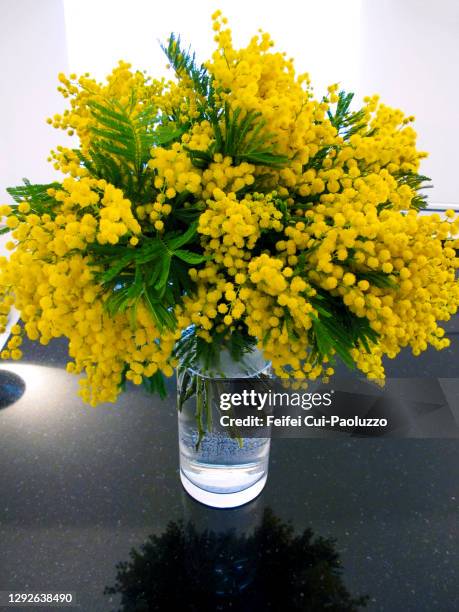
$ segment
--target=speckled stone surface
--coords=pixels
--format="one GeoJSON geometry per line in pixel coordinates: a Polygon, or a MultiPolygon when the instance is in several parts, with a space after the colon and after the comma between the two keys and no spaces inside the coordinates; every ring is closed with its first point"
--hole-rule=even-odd
{"type": "MultiPolygon", "coordinates": [[[[77,380],[65,372],[65,343],[57,341],[46,347],[26,345],[24,362],[3,366],[22,377],[27,387],[21,399],[0,411],[0,591],[76,591],[77,609],[89,612],[117,610],[120,606],[119,595],[104,595],[104,588],[115,583],[117,563],[128,559],[130,548],[138,549],[150,534],[161,535],[170,520],[190,522],[199,530],[249,532],[257,527],[267,506],[283,521],[290,521],[298,534],[310,527],[316,536],[332,537],[343,568],[343,583],[353,596],[369,594],[368,610],[395,612],[459,611],[459,440],[450,439],[356,439],[272,440],[269,482],[259,498],[241,509],[218,511],[196,504],[181,488],[178,475],[177,425],[173,399],[164,402],[146,395],[141,389],[130,387],[117,405],[88,408],[76,398],[77,380]]],[[[453,347],[441,353],[433,351],[413,361],[406,354],[387,365],[390,375],[459,377],[459,337],[453,323],[453,347]]],[[[187,610],[185,593],[183,610],[187,610]]]]}

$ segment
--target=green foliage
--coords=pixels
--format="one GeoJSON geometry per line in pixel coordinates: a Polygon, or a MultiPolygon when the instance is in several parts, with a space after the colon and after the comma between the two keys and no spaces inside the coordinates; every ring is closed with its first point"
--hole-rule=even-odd
{"type": "MultiPolygon", "coordinates": [[[[9,193],[17,204],[25,201],[29,202],[31,208],[31,212],[39,215],[48,214],[53,217],[54,213],[53,209],[55,202],[54,198],[47,193],[49,189],[61,189],[61,184],[56,182],[45,184],[31,184],[27,178],[23,178],[24,185],[14,187],[10,187],[5,190],[9,193]]],[[[17,212],[17,209],[13,208],[13,212],[17,212]]]]}
{"type": "Polygon", "coordinates": [[[198,66],[196,62],[196,57],[195,53],[191,51],[191,47],[186,50],[182,49],[180,37],[171,32],[167,46],[162,43],[161,47],[175,71],[178,77],[182,77],[186,76],[191,79],[195,89],[202,97],[207,98],[212,94],[212,79],[204,65],[198,66]]]}
{"type": "MultiPolygon", "coordinates": [[[[327,146],[320,148],[315,155],[311,157],[308,161],[303,167],[303,172],[309,169],[313,169],[318,170],[322,168],[323,162],[324,160],[332,150],[338,150],[338,147],[334,146],[327,146]]],[[[309,196],[308,200],[312,199],[309,196]]]]}
{"type": "MultiPolygon", "coordinates": [[[[350,106],[355,94],[342,91],[338,95],[338,99],[334,113],[330,108],[327,112],[328,118],[344,141],[348,141],[352,135],[362,131],[367,127],[364,108],[354,112],[350,112],[350,106]]],[[[303,170],[313,169],[317,170],[321,169],[324,161],[331,152],[339,150],[339,146],[333,145],[326,145],[319,149],[315,155],[310,158],[303,168],[303,170]]]]}
{"type": "Polygon", "coordinates": [[[149,377],[143,376],[143,384],[147,391],[152,394],[158,394],[164,400],[167,396],[167,390],[165,384],[165,380],[163,374],[158,370],[155,374],[149,377]]]}
{"type": "Polygon", "coordinates": [[[128,245],[107,245],[93,244],[88,247],[88,251],[93,254],[93,263],[96,279],[106,296],[105,307],[111,316],[129,311],[133,327],[135,323],[138,306],[141,301],[149,310],[159,330],[175,328],[176,323],[173,311],[175,304],[181,300],[184,293],[191,291],[192,284],[188,274],[189,267],[204,262],[205,258],[202,255],[180,248],[195,239],[197,227],[195,222],[185,233],[170,232],[161,237],[145,238],[140,246],[135,248],[128,245]]]}
{"type": "Polygon", "coordinates": [[[325,356],[332,361],[334,351],[349,368],[354,369],[355,363],[351,354],[352,349],[362,347],[369,353],[371,349],[371,345],[377,342],[378,334],[371,328],[368,320],[364,317],[358,317],[347,309],[341,300],[322,290],[318,290],[317,295],[309,300],[319,314],[312,317],[312,327],[309,340],[313,348],[311,357],[312,361],[322,362],[325,356]]]}
{"type": "Polygon", "coordinates": [[[267,143],[274,136],[264,131],[265,122],[261,117],[261,113],[250,111],[241,117],[241,109],[237,107],[233,113],[227,102],[219,117],[214,117],[212,123],[216,137],[217,152],[233,157],[236,164],[245,161],[250,163],[274,167],[283,165],[288,161],[288,157],[276,153],[273,146],[267,143]],[[220,118],[223,118],[224,130],[220,129],[220,118]]]}
{"type": "Polygon", "coordinates": [[[179,386],[178,407],[179,411],[181,411],[185,402],[190,398],[193,397],[196,392],[196,376],[188,369],[184,369],[182,375],[179,386]]]}
{"type": "Polygon", "coordinates": [[[176,128],[171,129],[166,126],[158,126],[158,113],[153,105],[146,106],[140,113],[135,111],[136,103],[136,95],[132,94],[128,105],[123,105],[116,99],[107,100],[103,103],[92,101],[88,103],[89,110],[96,123],[91,129],[92,136],[90,149],[88,155],[84,155],[78,150],[74,151],[78,154],[83,165],[90,171],[93,176],[104,179],[123,190],[130,199],[141,201],[146,177],[148,170],[148,161],[151,156],[150,150],[155,144],[166,143],[172,138],[176,137],[176,128]]]}
{"type": "Polygon", "coordinates": [[[187,123],[177,127],[175,123],[169,124],[162,124],[157,127],[154,134],[154,145],[159,146],[166,147],[179,140],[180,140],[181,136],[186,132],[189,126],[187,123]]]}
{"type": "Polygon", "coordinates": [[[221,353],[224,348],[229,352],[234,361],[241,361],[245,355],[253,350],[256,344],[256,339],[248,335],[245,326],[241,325],[241,328],[235,330],[230,334],[226,331],[213,334],[213,341],[210,343],[197,335],[195,326],[191,326],[183,332],[182,336],[176,344],[174,355],[179,359],[183,367],[188,368],[199,369],[205,371],[211,369],[216,371],[219,367],[221,353]]]}
{"type": "Polygon", "coordinates": [[[349,140],[350,137],[366,128],[367,124],[365,120],[365,110],[363,109],[353,112],[350,111],[350,106],[355,94],[342,91],[338,95],[338,99],[334,114],[330,109],[326,112],[331,123],[336,129],[339,135],[345,140],[349,140]]]}
{"type": "Polygon", "coordinates": [[[418,173],[410,171],[404,172],[401,171],[394,175],[400,185],[407,185],[417,193],[411,200],[411,206],[419,211],[425,209],[427,205],[427,195],[425,194],[418,193],[420,190],[432,188],[431,179],[428,177],[418,173]]]}
{"type": "Polygon", "coordinates": [[[100,104],[93,101],[88,104],[93,117],[102,127],[92,127],[91,131],[100,150],[106,154],[121,158],[127,158],[132,165],[134,172],[138,173],[142,171],[150,156],[150,150],[154,143],[154,127],[156,120],[156,114],[154,109],[151,105],[138,114],[132,114],[135,107],[135,100],[133,99],[130,106],[124,107],[116,100],[111,100],[105,105],[100,104]]]}
{"type": "Polygon", "coordinates": [[[241,117],[242,111],[238,107],[234,112],[230,110],[229,104],[225,104],[222,110],[213,110],[210,116],[210,121],[214,130],[215,140],[207,151],[202,151],[187,149],[193,162],[197,167],[204,168],[208,166],[216,153],[232,157],[236,164],[244,162],[271,167],[279,167],[288,162],[288,157],[276,153],[272,145],[268,145],[268,141],[273,135],[262,131],[266,124],[261,118],[261,113],[249,112],[241,117]]]}

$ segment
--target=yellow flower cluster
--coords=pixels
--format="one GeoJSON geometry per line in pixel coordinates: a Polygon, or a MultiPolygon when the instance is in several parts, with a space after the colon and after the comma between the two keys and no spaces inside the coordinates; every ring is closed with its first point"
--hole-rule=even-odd
{"type": "Polygon", "coordinates": [[[290,155],[299,151],[298,168],[317,152],[322,144],[332,140],[335,132],[330,124],[323,122],[326,107],[321,103],[312,100],[309,88],[309,76],[305,74],[296,76],[292,60],[286,58],[284,53],[272,52],[273,42],[266,33],[253,37],[248,46],[237,50],[233,47],[231,33],[218,11],[214,15],[215,40],[219,46],[206,66],[215,79],[215,89],[221,91],[221,99],[228,102],[232,108],[260,112],[266,123],[267,131],[273,134],[279,152],[290,155]]]}
{"type": "Polygon", "coordinates": [[[279,232],[282,228],[282,214],[273,204],[271,195],[255,194],[247,194],[243,199],[238,200],[234,192],[225,193],[222,189],[216,187],[213,191],[213,199],[207,199],[206,210],[200,215],[198,231],[202,234],[211,238],[207,248],[208,254],[212,254],[217,262],[222,262],[231,275],[231,268],[241,268],[246,266],[241,258],[249,253],[244,253],[243,249],[251,250],[263,231],[271,229],[279,232]]]}
{"type": "MultiPolygon", "coordinates": [[[[164,86],[164,82],[159,80],[153,80],[140,71],[132,72],[130,64],[121,60],[118,65],[107,78],[107,83],[104,85],[99,83],[86,74],[77,79],[77,75],[71,74],[69,78],[62,73],[59,74],[60,85],[58,89],[64,97],[69,99],[71,108],[65,110],[63,114],[56,114],[47,120],[53,127],[65,130],[71,135],[76,134],[79,138],[82,154],[88,154],[93,138],[93,129],[102,127],[98,121],[96,116],[91,110],[91,104],[100,104],[105,105],[107,101],[115,101],[120,108],[128,108],[131,115],[135,116],[142,112],[146,104],[154,105],[161,96],[164,86]]],[[[59,165],[65,165],[69,162],[57,155],[56,160],[59,165]]],[[[65,149],[66,159],[69,154],[69,150],[65,149]]]]}
{"type": "MultiPolygon", "coordinates": [[[[138,307],[136,328],[132,327],[127,313],[111,317],[104,308],[104,296],[94,278],[98,263],[86,254],[87,245],[94,243],[115,245],[124,236],[130,237],[131,243],[141,231],[140,225],[131,212],[131,205],[120,190],[102,180],[65,178],[59,190],[50,189],[49,195],[54,198],[53,217],[47,213],[40,215],[33,212],[32,205],[26,202],[19,205],[20,221],[9,206],[1,207],[0,214],[7,215],[6,224],[13,229],[12,236],[18,243],[10,243],[11,257],[0,260],[0,328],[5,329],[8,312],[13,304],[20,312],[24,331],[30,339],[46,344],[53,338],[64,336],[69,339],[69,355],[75,359],[68,366],[69,371],[79,373],[85,371],[88,379],[82,381],[82,398],[94,405],[103,401],[116,401],[123,370],[127,378],[140,385],[143,375],[150,376],[160,369],[166,375],[172,375],[171,354],[173,346],[180,332],[160,332],[144,305],[138,307]]],[[[20,359],[21,327],[15,326],[6,350],[2,351],[2,358],[20,359]]]]}
{"type": "Polygon", "coordinates": [[[218,10],[213,17],[217,49],[202,69],[194,71],[174,40],[168,50],[178,81],[153,80],[122,61],[103,85],[88,77],[60,76],[60,89],[71,108],[47,121],[79,137],[81,151],[59,146],[49,158],[66,177],[37,198],[32,190],[15,206],[0,207],[12,234],[9,259],[0,259],[0,332],[5,329],[9,310],[13,305],[20,311],[23,327],[17,325],[1,357],[19,359],[22,333],[45,344],[60,335],[69,338],[70,371],[87,374],[82,383],[82,396],[87,402],[115,401],[124,378],[138,384],[160,372],[169,377],[175,365],[174,348],[183,331],[193,326],[199,339],[224,345],[233,338],[255,340],[279,376],[312,379],[333,374],[334,349],[324,353],[318,347],[318,334],[333,328],[335,313],[342,311],[369,332],[347,349],[360,370],[372,378],[384,378],[384,359],[394,357],[406,346],[417,356],[429,346],[441,349],[449,344],[438,322],[447,321],[459,307],[459,287],[456,280],[459,219],[449,210],[445,217],[419,214],[420,162],[426,154],[417,150],[413,118],[380,103],[378,96],[368,97],[355,115],[348,109],[350,101],[331,84],[325,99],[314,99],[307,74],[296,76],[292,60],[273,50],[270,36],[261,32],[244,48],[235,50],[226,21],[218,10]],[[120,287],[114,282],[110,294],[100,280],[108,265],[97,255],[105,247],[117,272],[123,270],[143,296],[110,314],[109,303],[120,287]],[[106,121],[120,116],[131,129],[132,142],[111,143],[106,121]],[[133,253],[142,267],[159,251],[167,263],[161,268],[135,268],[133,253]],[[176,324],[162,327],[155,309],[158,303],[176,324]],[[189,231],[190,241],[175,249],[171,244],[189,231]],[[333,313],[326,328],[320,327],[328,307],[333,313]]]}
{"type": "Polygon", "coordinates": [[[149,162],[149,166],[156,171],[156,177],[154,181],[154,186],[158,189],[162,189],[168,199],[173,199],[177,193],[187,191],[193,194],[200,191],[201,175],[192,164],[190,158],[179,143],[175,143],[170,149],[166,149],[159,147],[152,149],[152,158],[149,162]]]}
{"type": "MultiPolygon", "coordinates": [[[[243,313],[250,334],[260,339],[260,347],[275,366],[278,376],[293,368],[297,377],[319,375],[325,368],[308,363],[307,331],[311,326],[311,314],[316,312],[307,299],[316,293],[310,283],[342,298],[346,306],[359,317],[367,317],[373,330],[379,334],[380,341],[369,354],[362,346],[352,352],[358,366],[371,377],[383,378],[382,355],[393,357],[408,344],[416,355],[430,344],[440,349],[448,344],[436,322],[447,320],[457,309],[459,295],[454,273],[459,264],[452,247],[443,248],[443,241],[452,240],[459,230],[459,222],[442,222],[437,216],[420,216],[411,209],[416,189],[396,179],[400,173],[416,173],[425,154],[416,150],[416,134],[402,112],[380,104],[377,96],[365,99],[362,115],[369,129],[345,139],[324,117],[330,103],[337,101],[336,86],[329,87],[329,102],[318,104],[310,98],[307,76],[293,79],[292,64],[281,55],[270,53],[271,43],[266,35],[253,39],[246,49],[233,50],[230,32],[222,29],[219,13],[215,14],[218,49],[207,66],[225,93],[221,96],[234,107],[261,112],[277,150],[288,154],[294,160],[280,170],[269,169],[270,181],[302,221],[285,227],[283,237],[276,242],[275,255],[266,253],[255,259],[252,252],[260,233],[259,219],[249,220],[244,199],[236,198],[234,186],[224,184],[225,173],[202,195],[207,198],[207,208],[201,215],[199,228],[206,253],[211,253],[213,261],[195,276],[210,285],[201,295],[205,309],[213,282],[224,288],[224,277],[238,275],[243,285],[237,289],[237,314],[243,313]],[[307,162],[324,147],[328,147],[327,155],[319,167],[308,167],[307,162]],[[306,275],[297,270],[298,257],[307,254],[306,275]],[[372,272],[388,275],[387,286],[380,287],[372,272]],[[282,99],[282,104],[275,105],[274,98],[282,99]],[[288,137],[281,141],[282,128],[288,137]]],[[[235,319],[227,302],[220,306],[226,323],[233,331],[235,319]]],[[[211,338],[206,320],[206,335],[211,338]]],[[[249,176],[256,178],[255,168],[249,176]]]]}
{"type": "MultiPolygon", "coordinates": [[[[82,250],[89,244],[96,241],[100,244],[117,244],[122,236],[129,235],[134,236],[142,231],[140,225],[132,213],[130,201],[125,198],[122,191],[102,179],[98,180],[86,177],[76,181],[72,176],[62,181],[62,189],[49,188],[48,193],[58,203],[54,210],[56,214],[53,218],[48,214],[39,216],[33,212],[23,216],[23,220],[12,235],[30,248],[37,248],[40,253],[52,252],[56,256],[63,257],[75,249],[82,250]]],[[[6,223],[17,222],[17,217],[10,216],[6,223]]]]}

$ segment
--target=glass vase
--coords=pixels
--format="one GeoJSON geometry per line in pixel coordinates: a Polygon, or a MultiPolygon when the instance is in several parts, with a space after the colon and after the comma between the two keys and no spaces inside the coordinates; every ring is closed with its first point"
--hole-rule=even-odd
{"type": "Polygon", "coordinates": [[[212,368],[191,368],[179,367],[177,373],[178,424],[180,459],[180,477],[185,490],[200,503],[219,508],[229,508],[242,505],[254,499],[262,490],[267,480],[270,445],[270,437],[242,437],[237,432],[221,424],[222,409],[219,400],[223,389],[225,393],[239,392],[242,386],[248,388],[257,381],[270,377],[271,367],[258,350],[246,353],[241,360],[235,361],[226,350],[221,352],[219,362],[212,368]]]}

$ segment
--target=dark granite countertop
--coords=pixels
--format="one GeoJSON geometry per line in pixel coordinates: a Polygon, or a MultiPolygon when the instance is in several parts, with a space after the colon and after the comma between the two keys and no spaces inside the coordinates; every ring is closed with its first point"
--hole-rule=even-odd
{"type": "MultiPolygon", "coordinates": [[[[138,551],[135,565],[121,572],[119,587],[124,593],[123,610],[171,610],[178,601],[182,610],[323,610],[360,610],[359,596],[368,595],[367,610],[396,612],[459,611],[459,540],[458,517],[459,483],[459,442],[455,439],[273,439],[268,483],[262,494],[249,505],[233,510],[212,510],[193,501],[181,488],[178,473],[177,427],[174,403],[174,380],[170,381],[171,399],[163,402],[132,386],[117,404],[88,408],[77,399],[78,380],[65,372],[65,343],[56,341],[45,347],[26,344],[24,361],[4,364],[4,368],[21,376],[26,384],[25,393],[16,403],[0,410],[0,591],[76,592],[77,609],[92,612],[121,609],[121,593],[104,594],[104,587],[116,585],[117,563],[128,560],[132,547],[138,551]],[[127,604],[142,590],[151,604],[127,604]],[[326,608],[327,593],[334,592],[335,606],[326,608]],[[159,536],[142,549],[150,535],[159,536]],[[254,593],[254,584],[267,591],[254,593]]],[[[414,361],[405,354],[389,364],[389,375],[459,377],[459,338],[453,324],[453,347],[440,353],[430,351],[414,361]]]]}

